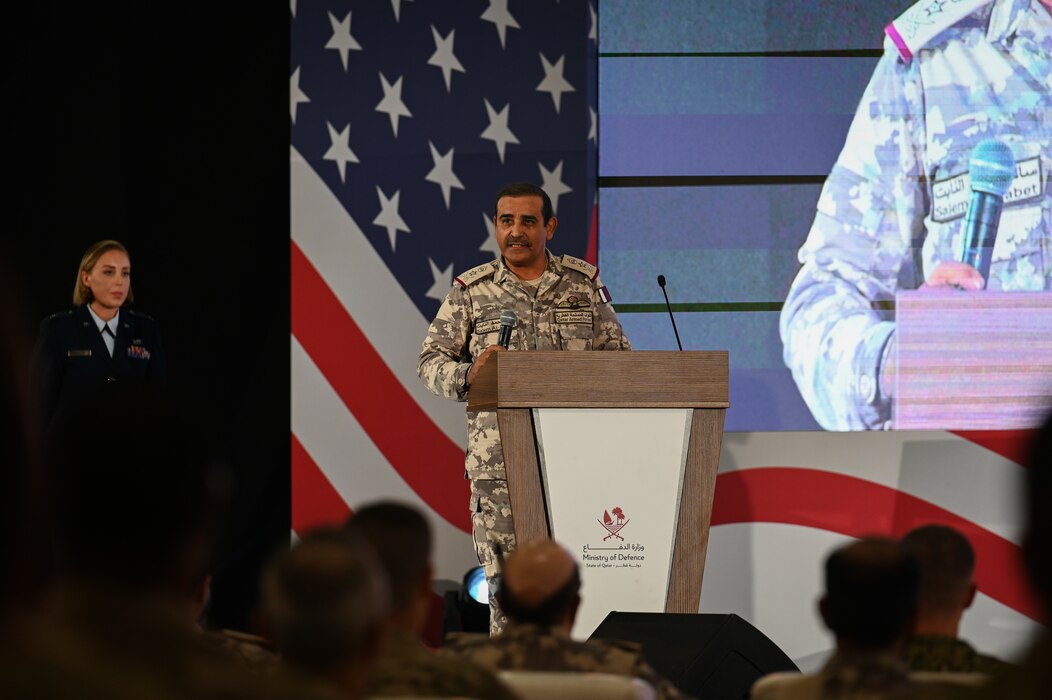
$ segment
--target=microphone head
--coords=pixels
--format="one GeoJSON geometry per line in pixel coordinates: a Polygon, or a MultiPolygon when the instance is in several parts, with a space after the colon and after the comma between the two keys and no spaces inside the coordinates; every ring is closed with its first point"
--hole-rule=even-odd
{"type": "Polygon", "coordinates": [[[664,276],[662,275],[658,275],[657,278],[657,283],[658,283],[660,287],[664,288],[666,284],[666,280],[664,276]]]}
{"type": "Polygon", "coordinates": [[[502,311],[500,318],[500,324],[503,326],[514,327],[517,322],[517,315],[511,309],[502,311]]]}
{"type": "Polygon", "coordinates": [[[990,138],[979,142],[975,147],[972,152],[969,164],[969,172],[972,190],[988,193],[1001,197],[1006,193],[1015,175],[1015,162],[1012,150],[1008,145],[998,139],[990,138]]]}

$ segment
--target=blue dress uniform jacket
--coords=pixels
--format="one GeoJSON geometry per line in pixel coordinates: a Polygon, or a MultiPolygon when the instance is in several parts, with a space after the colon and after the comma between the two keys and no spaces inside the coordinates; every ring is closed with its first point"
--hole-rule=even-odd
{"type": "Polygon", "coordinates": [[[86,305],[52,315],[42,321],[34,355],[45,419],[49,431],[68,418],[75,409],[105,391],[134,391],[139,389],[155,393],[162,391],[165,383],[165,361],[157,323],[146,314],[125,308],[120,311],[112,358],[86,305]]]}

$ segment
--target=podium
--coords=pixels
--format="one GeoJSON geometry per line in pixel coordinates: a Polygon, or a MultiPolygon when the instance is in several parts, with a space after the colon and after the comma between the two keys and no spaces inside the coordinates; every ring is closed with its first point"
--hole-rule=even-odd
{"type": "Polygon", "coordinates": [[[1052,292],[965,291],[940,288],[900,292],[896,297],[896,334],[894,383],[893,426],[897,429],[928,430],[995,430],[1036,428],[1052,406],[1052,292]]]}
{"type": "Polygon", "coordinates": [[[573,635],[586,637],[612,610],[638,612],[698,612],[715,484],[728,399],[728,356],[726,352],[620,351],[536,351],[494,353],[480,370],[470,390],[467,411],[496,411],[518,544],[549,536],[567,546],[579,558],[584,598],[573,635]]]}

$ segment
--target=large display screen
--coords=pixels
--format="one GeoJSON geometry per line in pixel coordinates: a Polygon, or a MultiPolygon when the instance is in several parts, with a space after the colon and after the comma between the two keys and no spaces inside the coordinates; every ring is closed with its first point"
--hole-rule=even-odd
{"type": "Polygon", "coordinates": [[[1052,266],[1052,160],[1052,87],[1048,9],[1039,2],[940,2],[923,9],[904,0],[737,0],[732,3],[683,0],[601,0],[599,7],[599,264],[620,318],[636,350],[677,349],[658,275],[663,275],[684,350],[729,350],[731,401],[726,430],[1001,429],[1033,426],[1048,408],[1052,387],[1052,266]],[[990,139],[1004,148],[998,194],[978,195],[977,146],[990,139]],[[991,227],[969,221],[995,205],[1001,211],[991,227]],[[985,262],[963,269],[969,250],[985,262]],[[969,244],[976,230],[990,237],[969,244]]]}

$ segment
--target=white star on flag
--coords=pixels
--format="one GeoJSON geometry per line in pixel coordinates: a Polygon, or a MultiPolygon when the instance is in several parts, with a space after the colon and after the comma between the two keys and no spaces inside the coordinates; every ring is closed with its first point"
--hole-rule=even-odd
{"type": "Polygon", "coordinates": [[[398,120],[400,116],[411,117],[411,113],[401,99],[402,83],[402,75],[394,83],[390,85],[381,71],[379,74],[384,97],[376,107],[376,111],[388,114],[394,134],[397,138],[398,128],[398,120]]]}
{"type": "Polygon", "coordinates": [[[591,3],[589,3],[590,23],[589,33],[587,38],[593,42],[597,42],[597,14],[591,3]]]}
{"type": "Polygon", "coordinates": [[[433,285],[426,294],[427,297],[439,300],[440,302],[444,300],[452,285],[452,263],[444,270],[438,267],[433,260],[429,258],[429,262],[434,281],[433,285]]]}
{"type": "Polygon", "coordinates": [[[498,114],[487,100],[483,99],[490,123],[482,133],[481,138],[495,142],[501,163],[504,162],[505,150],[507,143],[520,144],[519,140],[510,130],[508,126],[510,103],[506,105],[498,114]]]}
{"type": "Polygon", "coordinates": [[[290,114],[293,125],[295,125],[298,103],[310,103],[309,97],[300,89],[299,84],[300,69],[298,66],[293,73],[290,80],[290,114]]]}
{"type": "MultiPolygon", "coordinates": [[[[391,0],[391,2],[396,22],[400,22],[400,2],[403,0],[391,0]]],[[[413,1],[411,0],[404,0],[407,1],[413,1]]]]}
{"type": "Polygon", "coordinates": [[[349,11],[345,18],[339,22],[331,12],[328,13],[330,24],[333,31],[333,35],[326,44],[325,48],[339,51],[343,67],[345,71],[348,69],[348,57],[350,49],[359,51],[363,49],[350,33],[351,25],[351,12],[349,11]]]}
{"type": "Polygon", "coordinates": [[[350,123],[338,133],[331,123],[327,123],[331,145],[324,155],[322,159],[336,162],[341,181],[345,183],[345,169],[348,162],[359,164],[359,160],[348,144],[350,127],[350,123]]]}
{"type": "Polygon", "coordinates": [[[451,30],[448,36],[443,39],[433,24],[431,28],[436,49],[428,61],[428,65],[433,65],[441,68],[448,93],[451,88],[451,73],[454,70],[467,73],[454,54],[453,49],[455,30],[451,30]]]}
{"type": "MultiPolygon", "coordinates": [[[[447,210],[449,209],[451,190],[453,188],[464,190],[464,186],[453,172],[453,159],[455,150],[452,146],[446,154],[440,154],[434,145],[429,141],[430,150],[434,165],[430,172],[426,175],[425,180],[440,185],[447,210]]],[[[559,168],[561,172],[561,161],[559,168]]]]}
{"type": "Polygon", "coordinates": [[[386,228],[390,241],[392,252],[395,252],[397,231],[412,232],[398,212],[400,194],[400,190],[396,190],[393,196],[389,200],[379,186],[376,187],[381,209],[380,213],[373,220],[373,224],[386,228]]]}
{"type": "Polygon", "coordinates": [[[295,18],[296,12],[296,10],[297,0],[290,0],[290,8],[293,18],[295,18]]]}
{"type": "Polygon", "coordinates": [[[558,197],[574,190],[562,182],[563,161],[561,159],[553,171],[548,171],[542,163],[537,163],[542,176],[543,183],[541,187],[549,196],[552,202],[553,214],[557,209],[558,197]]]}
{"type": "Polygon", "coordinates": [[[516,28],[522,28],[510,13],[507,7],[507,0],[489,0],[489,6],[481,16],[481,19],[494,23],[498,33],[502,49],[505,48],[506,29],[509,27],[516,28]]]}
{"type": "Polygon", "coordinates": [[[587,139],[594,142],[597,140],[597,115],[595,110],[591,107],[589,107],[590,126],[587,139]]]}
{"type": "Polygon", "coordinates": [[[568,82],[563,77],[565,55],[559,57],[554,65],[549,62],[543,53],[539,53],[545,73],[545,77],[537,87],[536,91],[549,92],[552,97],[556,113],[559,113],[562,92],[574,92],[575,88],[568,82]]]}
{"type": "Polygon", "coordinates": [[[487,236],[479,248],[479,252],[491,252],[496,257],[500,257],[500,250],[496,240],[493,219],[483,211],[482,216],[487,233],[487,236]]]}

